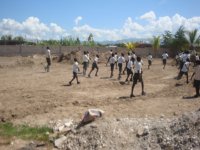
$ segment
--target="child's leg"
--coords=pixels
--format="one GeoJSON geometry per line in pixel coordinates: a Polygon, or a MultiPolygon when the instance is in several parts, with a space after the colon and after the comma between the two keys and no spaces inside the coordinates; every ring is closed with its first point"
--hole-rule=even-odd
{"type": "Polygon", "coordinates": [[[94,69],[92,68],[89,73],[88,76],[89,78],[91,73],[94,69]]]}
{"type": "Polygon", "coordinates": [[[97,66],[95,75],[96,77],[99,70],[99,68],[97,66]]]}
{"type": "Polygon", "coordinates": [[[186,72],[186,83],[188,84],[189,83],[188,76],[188,72],[186,72]]]}
{"type": "Polygon", "coordinates": [[[78,77],[76,73],[75,77],[77,81],[77,84],[81,83],[78,81],[78,77]]]}
{"type": "Polygon", "coordinates": [[[130,97],[134,97],[133,92],[135,85],[135,83],[133,82],[131,90],[131,94],[130,97]]]}
{"type": "Polygon", "coordinates": [[[199,90],[200,90],[199,86],[197,86],[195,87],[196,91],[196,95],[200,96],[199,94],[199,90]]]}
{"type": "Polygon", "coordinates": [[[73,72],[73,77],[71,81],[68,83],[71,84],[72,82],[75,78],[75,74],[73,72]]]}

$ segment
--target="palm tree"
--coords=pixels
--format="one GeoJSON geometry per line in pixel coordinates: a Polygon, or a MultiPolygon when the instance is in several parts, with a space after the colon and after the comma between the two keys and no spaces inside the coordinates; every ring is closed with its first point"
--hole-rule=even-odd
{"type": "Polygon", "coordinates": [[[197,34],[198,34],[198,29],[194,29],[194,30],[186,32],[188,36],[188,39],[187,39],[190,45],[190,47],[193,51],[194,48],[194,45],[198,43],[199,38],[197,34]]]}
{"type": "Polygon", "coordinates": [[[125,46],[128,50],[129,52],[130,50],[133,51],[136,47],[136,43],[130,42],[126,42],[128,43],[124,43],[125,46]]]}
{"type": "Polygon", "coordinates": [[[157,52],[160,46],[160,36],[155,37],[157,36],[153,36],[152,45],[154,52],[155,56],[157,56],[157,52]]]}

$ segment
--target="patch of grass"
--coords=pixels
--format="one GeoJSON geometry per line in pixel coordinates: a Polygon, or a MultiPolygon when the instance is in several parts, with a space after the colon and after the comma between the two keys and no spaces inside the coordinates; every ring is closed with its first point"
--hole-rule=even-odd
{"type": "Polygon", "coordinates": [[[49,135],[45,133],[48,133],[46,132],[52,133],[52,129],[51,129],[47,127],[31,127],[27,125],[21,125],[15,126],[11,123],[0,123],[0,136],[2,137],[6,137],[10,138],[11,137],[15,137],[13,136],[26,140],[35,140],[44,141],[48,141],[48,139],[49,135]]]}

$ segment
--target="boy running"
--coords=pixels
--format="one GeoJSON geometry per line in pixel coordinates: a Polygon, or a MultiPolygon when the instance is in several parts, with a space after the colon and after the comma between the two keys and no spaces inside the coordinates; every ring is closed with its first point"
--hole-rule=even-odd
{"type": "Polygon", "coordinates": [[[137,57],[137,61],[134,62],[134,69],[135,73],[133,77],[133,82],[132,86],[131,93],[130,97],[135,97],[133,93],[134,88],[137,83],[137,81],[141,82],[142,91],[142,95],[145,95],[144,89],[144,85],[142,75],[142,68],[141,57],[137,57]]]}
{"type": "Polygon", "coordinates": [[[152,58],[153,58],[150,52],[147,57],[148,61],[148,69],[150,69],[150,67],[152,64],[152,58]]]}
{"type": "Polygon", "coordinates": [[[115,63],[115,58],[113,53],[109,61],[110,63],[111,71],[110,78],[114,77],[113,76],[114,67],[115,63]]]}
{"type": "Polygon", "coordinates": [[[119,73],[118,79],[120,80],[121,78],[122,68],[123,64],[125,61],[124,54],[122,52],[120,57],[119,55],[118,61],[119,73]]]}
{"type": "Polygon", "coordinates": [[[196,91],[196,94],[192,97],[196,98],[200,96],[199,92],[200,88],[200,60],[196,61],[196,67],[194,68],[194,72],[191,77],[191,81],[194,75],[194,79],[193,86],[195,87],[196,91]]]}
{"type": "Polygon", "coordinates": [[[77,82],[77,84],[81,84],[80,83],[78,80],[78,75],[77,74],[79,70],[78,63],[76,58],[74,58],[74,63],[72,68],[73,72],[73,77],[71,81],[70,80],[69,85],[71,85],[73,80],[76,78],[77,82]]]}
{"type": "Polygon", "coordinates": [[[47,47],[46,50],[46,58],[47,66],[45,66],[45,71],[49,72],[50,71],[51,61],[51,52],[49,47],[47,47]]]}
{"type": "Polygon", "coordinates": [[[92,71],[96,68],[96,71],[95,76],[99,76],[97,74],[99,69],[98,65],[99,55],[96,55],[96,56],[92,65],[92,67],[88,75],[88,77],[92,77],[90,75],[92,71]]]}
{"type": "Polygon", "coordinates": [[[133,75],[133,64],[135,60],[132,56],[131,59],[128,61],[127,66],[127,77],[125,81],[126,82],[128,82],[129,77],[131,74],[131,77],[130,81],[132,81],[133,75]]]}
{"type": "Polygon", "coordinates": [[[167,62],[167,60],[168,56],[169,57],[167,53],[168,52],[166,52],[162,54],[163,66],[164,64],[163,68],[164,70],[167,62]]]}
{"type": "Polygon", "coordinates": [[[185,63],[183,65],[181,69],[177,79],[180,80],[184,74],[185,76],[186,74],[186,83],[188,84],[189,83],[188,78],[188,73],[189,69],[190,61],[188,58],[185,63]]]}
{"type": "Polygon", "coordinates": [[[84,52],[83,59],[83,74],[85,77],[88,66],[89,59],[88,54],[85,50],[84,52]]]}

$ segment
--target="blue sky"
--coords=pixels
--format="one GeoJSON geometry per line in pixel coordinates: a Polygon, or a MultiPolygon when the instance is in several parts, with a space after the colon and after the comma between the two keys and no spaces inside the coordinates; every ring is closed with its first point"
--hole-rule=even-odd
{"type": "Polygon", "coordinates": [[[184,25],[187,30],[191,30],[195,28],[200,29],[200,0],[81,0],[17,0],[1,0],[0,11],[0,34],[8,34],[24,36],[31,39],[57,39],[69,36],[78,37],[83,40],[91,33],[94,35],[94,39],[98,41],[109,40],[118,40],[128,38],[149,38],[154,35],[158,35],[162,33],[166,30],[169,30],[175,32],[180,25],[184,25]]]}

